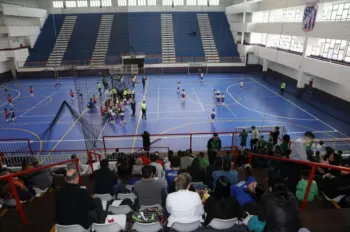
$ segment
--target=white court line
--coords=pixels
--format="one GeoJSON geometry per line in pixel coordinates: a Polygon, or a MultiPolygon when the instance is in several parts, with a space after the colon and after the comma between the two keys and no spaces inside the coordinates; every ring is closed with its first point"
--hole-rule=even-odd
{"type": "MultiPolygon", "coordinates": [[[[338,133],[338,131],[319,131],[315,130],[317,131],[312,131],[312,133],[338,133]]],[[[289,132],[288,130],[288,134],[303,134],[306,132],[289,132]]]]}
{"type": "Polygon", "coordinates": [[[108,121],[107,119],[98,137],[98,140],[101,140],[101,137],[104,130],[108,122],[108,121]]]}
{"type": "MultiPolygon", "coordinates": [[[[237,104],[248,110],[258,113],[262,114],[263,115],[267,115],[273,117],[288,119],[293,120],[303,120],[300,118],[294,118],[288,117],[277,115],[270,114],[262,112],[258,110],[255,110],[246,106],[242,104],[238,101],[230,94],[229,89],[230,88],[235,85],[237,85],[240,83],[236,83],[234,84],[233,84],[227,87],[226,91],[228,94],[236,103],[237,104]]],[[[316,118],[315,118],[315,119],[319,120],[316,118]]]]}
{"type": "Polygon", "coordinates": [[[237,117],[228,105],[225,105],[225,106],[232,114],[236,119],[237,117]]]}
{"type": "MultiPolygon", "coordinates": [[[[279,96],[282,98],[286,101],[300,110],[304,112],[310,116],[318,120],[324,124],[325,125],[338,132],[339,132],[338,130],[326,123],[310,113],[300,107],[289,100],[283,97],[284,96],[279,96]]],[[[249,77],[249,78],[257,83],[267,89],[273,93],[277,95],[279,95],[279,94],[266,86],[257,81],[253,78],[249,77]]],[[[345,136],[346,138],[347,136],[345,134],[339,133],[345,136]]]]}
{"type": "Polygon", "coordinates": [[[198,101],[203,111],[205,111],[205,110],[196,92],[194,88],[192,88],[194,93],[195,94],[198,101]]]}
{"type": "Polygon", "coordinates": [[[32,107],[27,110],[22,114],[17,118],[19,118],[26,114],[27,113],[35,107],[46,100],[48,98],[59,92],[60,91],[57,91],[55,92],[49,96],[48,96],[41,101],[36,104],[32,107]]]}

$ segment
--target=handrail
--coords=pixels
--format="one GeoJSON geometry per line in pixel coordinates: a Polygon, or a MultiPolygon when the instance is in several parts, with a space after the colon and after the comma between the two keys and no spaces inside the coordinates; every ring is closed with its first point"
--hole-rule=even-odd
{"type": "Polygon", "coordinates": [[[30,223],[25,216],[23,208],[17,191],[14,182],[14,177],[16,177],[20,175],[23,175],[39,171],[56,166],[68,163],[75,162],[76,166],[76,168],[79,178],[79,185],[81,185],[81,177],[78,162],[79,164],[79,159],[78,158],[56,163],[54,164],[45,165],[40,167],[14,173],[9,174],[5,176],[0,176],[0,180],[8,179],[9,183],[17,205],[21,218],[23,224],[30,224],[30,223]]]}
{"type": "Polygon", "coordinates": [[[293,163],[298,164],[311,166],[311,170],[308,182],[307,188],[305,193],[303,202],[301,208],[301,210],[305,209],[306,207],[312,182],[315,175],[315,172],[317,167],[333,169],[337,170],[342,171],[350,172],[350,168],[326,164],[311,162],[309,161],[295,160],[284,158],[258,154],[253,153],[249,152],[251,153],[248,153],[248,163],[251,164],[252,157],[258,157],[267,159],[271,159],[280,161],[293,163]]]}

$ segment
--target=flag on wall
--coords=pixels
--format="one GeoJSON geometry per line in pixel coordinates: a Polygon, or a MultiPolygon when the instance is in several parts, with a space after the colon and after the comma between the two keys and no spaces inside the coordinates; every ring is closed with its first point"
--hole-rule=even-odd
{"type": "Polygon", "coordinates": [[[317,15],[318,7],[318,2],[320,1],[316,1],[311,3],[309,2],[307,2],[305,8],[303,18],[303,30],[306,32],[312,31],[315,25],[315,23],[317,15]]]}

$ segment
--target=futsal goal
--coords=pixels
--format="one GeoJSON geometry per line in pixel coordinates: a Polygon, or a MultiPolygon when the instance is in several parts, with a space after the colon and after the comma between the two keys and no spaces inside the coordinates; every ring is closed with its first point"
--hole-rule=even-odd
{"type": "Polygon", "coordinates": [[[208,72],[208,67],[206,62],[191,62],[189,63],[188,64],[188,75],[199,74],[197,73],[203,72],[205,74],[209,73],[208,72]]]}

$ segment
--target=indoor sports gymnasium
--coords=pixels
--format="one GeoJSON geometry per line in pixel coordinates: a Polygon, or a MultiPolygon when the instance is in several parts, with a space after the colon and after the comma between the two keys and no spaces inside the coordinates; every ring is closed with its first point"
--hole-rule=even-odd
{"type": "MultiPolygon", "coordinates": [[[[0,231],[114,232],[121,231],[233,231],[334,232],[350,231],[350,129],[350,0],[56,0],[8,0],[0,2],[0,109],[2,113],[0,120],[0,231]],[[176,194],[181,194],[181,178],[190,182],[186,192],[198,192],[201,212],[191,212],[190,204],[180,203],[170,206],[176,194]],[[164,188],[166,196],[160,204],[145,204],[145,200],[157,196],[151,192],[157,188],[148,184],[146,197],[138,185],[150,183],[146,180],[167,184],[164,188]],[[117,181],[111,191],[104,192],[97,187],[108,185],[106,169],[117,181]],[[237,201],[245,214],[229,214],[231,201],[237,201]],[[90,206],[74,193],[90,195],[94,206],[90,206]],[[158,207],[158,221],[145,217],[143,213],[154,213],[154,205],[158,207]],[[227,180],[230,193],[220,197],[220,186],[227,180]],[[75,177],[80,188],[67,190],[75,177]],[[146,175],[149,166],[156,167],[151,177],[146,175]],[[241,203],[241,194],[253,204],[241,203]],[[274,196],[279,204],[267,203],[274,196]],[[254,180],[254,191],[250,188],[251,176],[254,180]],[[218,208],[209,209],[217,200],[218,208]],[[225,161],[232,163],[225,168],[225,161]]],[[[193,203],[189,196],[180,198],[193,203]]]]}

